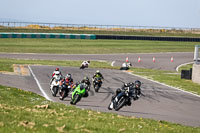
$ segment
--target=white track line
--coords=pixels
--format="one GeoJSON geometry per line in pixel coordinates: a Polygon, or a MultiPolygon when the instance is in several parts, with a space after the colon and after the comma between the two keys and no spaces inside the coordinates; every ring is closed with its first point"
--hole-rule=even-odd
{"type": "Polygon", "coordinates": [[[199,95],[186,91],[180,89],[166,84],[158,82],[159,81],[153,81],[155,80],[148,79],[139,75],[133,74],[134,73],[123,71],[131,75],[142,78],[146,80],[148,80],[155,83],[168,87],[172,88],[176,90],[178,90],[185,93],[196,96],[200,98],[200,95],[199,95]]]}
{"type": "Polygon", "coordinates": [[[38,86],[44,97],[48,100],[52,101],[52,99],[50,99],[41,86],[38,80],[32,70],[30,66],[28,64],[28,67],[36,82],[38,86]]]}
{"type": "Polygon", "coordinates": [[[178,72],[179,68],[185,65],[192,64],[195,62],[187,62],[189,63],[185,63],[180,65],[176,67],[176,71],[178,72]]]}

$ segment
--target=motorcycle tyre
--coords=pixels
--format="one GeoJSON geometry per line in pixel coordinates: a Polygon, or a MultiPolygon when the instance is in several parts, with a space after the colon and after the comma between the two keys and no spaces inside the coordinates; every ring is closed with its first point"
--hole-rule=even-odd
{"type": "Polygon", "coordinates": [[[56,97],[58,91],[58,87],[54,86],[52,90],[53,90],[54,93],[51,94],[55,97],[56,97]]]}
{"type": "Polygon", "coordinates": [[[75,96],[74,100],[71,101],[71,104],[76,105],[76,104],[80,99],[81,98],[79,94],[75,94],[75,96]]]}
{"type": "Polygon", "coordinates": [[[115,108],[115,111],[117,111],[122,108],[125,104],[126,100],[124,97],[125,96],[122,96],[117,103],[118,103],[115,108]]]}

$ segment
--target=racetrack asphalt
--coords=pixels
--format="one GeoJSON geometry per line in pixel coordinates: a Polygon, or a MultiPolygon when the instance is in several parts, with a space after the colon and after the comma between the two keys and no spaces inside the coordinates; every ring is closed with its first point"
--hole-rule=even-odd
{"type": "MultiPolygon", "coordinates": [[[[163,120],[190,126],[200,126],[200,97],[175,89],[138,77],[134,76],[122,71],[116,70],[104,69],[100,69],[105,78],[105,79],[99,93],[94,92],[93,86],[90,92],[89,97],[81,99],[81,101],[77,103],[77,107],[90,109],[99,111],[116,113],[121,115],[141,117],[144,118],[149,118],[159,120],[163,120]],[[116,89],[121,87],[124,82],[130,82],[135,80],[139,80],[143,83],[142,86],[142,92],[144,95],[140,99],[136,101],[132,101],[132,105],[124,107],[118,111],[111,111],[107,109],[112,95],[116,89]]],[[[152,54],[133,54],[99,55],[58,55],[38,54],[10,54],[6,55],[1,53],[0,57],[27,59],[31,59],[64,60],[97,60],[118,61],[115,63],[122,63],[128,55],[129,61],[136,62],[132,64],[134,65],[141,64],[136,61],[139,55],[144,63],[142,66],[147,66],[144,68],[153,68],[165,70],[170,70],[175,71],[175,68],[182,63],[192,62],[193,57],[193,53],[174,53],[156,54],[156,59],[157,59],[155,63],[152,62],[152,54]],[[169,62],[172,55],[174,58],[174,62],[169,62]],[[145,59],[147,60],[150,65],[146,65],[145,59]],[[167,61],[170,65],[166,66],[165,61],[167,61]],[[158,62],[163,65],[154,65],[158,62]]],[[[0,84],[8,86],[15,87],[34,92],[40,95],[44,96],[44,92],[50,100],[67,104],[70,102],[70,97],[65,98],[64,101],[59,100],[59,97],[52,97],[49,87],[49,81],[52,73],[56,66],[33,66],[35,65],[29,67],[33,70],[32,71],[38,80],[41,87],[43,89],[43,93],[41,92],[32,76],[24,76],[10,75],[0,74],[0,84]]],[[[84,76],[88,76],[91,80],[92,75],[95,73],[96,69],[89,68],[82,70],[78,68],[74,67],[61,67],[59,66],[63,74],[71,73],[75,82],[82,80],[84,76]]]]}
{"type": "Polygon", "coordinates": [[[181,64],[186,63],[194,61],[193,60],[194,53],[190,52],[186,53],[182,52],[176,53],[173,52],[169,53],[144,53],[116,54],[36,54],[32,53],[34,54],[27,53],[29,54],[17,53],[0,53],[0,58],[6,58],[25,59],[32,59],[37,60],[35,59],[44,60],[91,60],[108,61],[112,62],[115,61],[114,65],[121,66],[122,63],[125,62],[126,57],[127,57],[134,67],[145,68],[154,69],[167,70],[172,71],[176,71],[176,67],[181,64]],[[141,61],[142,62],[138,63],[138,59],[140,56],[141,61]],[[153,62],[153,57],[155,57],[155,62],[153,62]],[[173,57],[173,62],[171,62],[171,57],[173,57]]]}

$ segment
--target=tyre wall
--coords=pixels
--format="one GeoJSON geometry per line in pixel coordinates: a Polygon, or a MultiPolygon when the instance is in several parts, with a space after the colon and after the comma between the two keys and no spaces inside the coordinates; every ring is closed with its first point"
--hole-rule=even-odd
{"type": "Polygon", "coordinates": [[[123,40],[145,40],[160,41],[180,41],[195,42],[200,42],[200,38],[196,38],[184,37],[164,37],[148,36],[125,36],[109,35],[96,35],[96,39],[108,39],[123,40]]]}
{"type": "Polygon", "coordinates": [[[196,42],[200,42],[200,38],[181,37],[163,37],[145,36],[129,36],[121,35],[123,36],[113,35],[103,35],[85,34],[74,34],[56,33],[0,33],[0,38],[50,38],[67,39],[104,39],[121,40],[144,40],[161,41],[179,41],[196,42]]]}
{"type": "Polygon", "coordinates": [[[0,38],[50,38],[65,39],[96,39],[96,35],[90,34],[72,34],[56,33],[0,33],[0,38]]]}

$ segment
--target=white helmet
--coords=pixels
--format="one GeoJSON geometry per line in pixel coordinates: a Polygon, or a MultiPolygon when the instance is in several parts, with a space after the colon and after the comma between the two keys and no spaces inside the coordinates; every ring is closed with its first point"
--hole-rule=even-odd
{"type": "Polygon", "coordinates": [[[96,73],[100,73],[99,69],[98,71],[97,69],[96,73]]]}
{"type": "Polygon", "coordinates": [[[55,75],[60,75],[60,71],[55,71],[55,73],[54,71],[55,75]]]}

